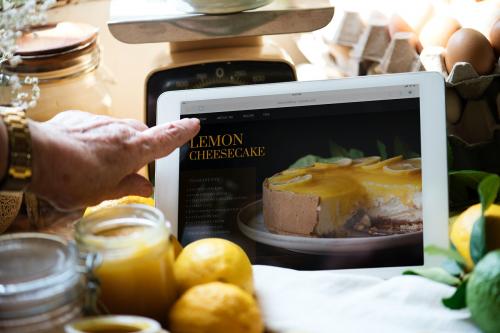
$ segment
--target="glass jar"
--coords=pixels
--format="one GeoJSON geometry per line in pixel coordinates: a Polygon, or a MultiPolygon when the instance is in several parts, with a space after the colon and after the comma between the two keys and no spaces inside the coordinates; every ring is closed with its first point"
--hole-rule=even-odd
{"type": "Polygon", "coordinates": [[[136,316],[100,316],[98,317],[93,317],[81,319],[66,326],[64,331],[67,333],[101,333],[105,332],[122,333],[168,333],[163,330],[157,321],[148,318],[136,316]]]}
{"type": "Polygon", "coordinates": [[[62,333],[66,324],[81,316],[83,305],[83,283],[82,276],[79,272],[76,246],[56,236],[37,233],[19,233],[0,236],[0,331],[8,333],[62,333]]]}
{"type": "MultiPolygon", "coordinates": [[[[16,67],[6,66],[4,74],[10,77],[17,75],[20,83],[30,82],[31,78],[36,78],[40,89],[40,96],[35,107],[27,110],[28,117],[38,121],[46,121],[60,112],[67,110],[80,110],[98,114],[109,115],[111,108],[111,98],[104,81],[104,75],[99,71],[100,51],[97,41],[98,37],[98,29],[88,24],[65,22],[36,28],[29,33],[22,36],[18,43],[18,49],[16,54],[20,57],[21,61],[16,67]]],[[[11,86],[4,86],[0,95],[0,104],[8,104],[16,97],[12,95],[11,86]]],[[[32,86],[28,84],[23,86],[21,93],[31,94],[32,86]]]]}
{"type": "Polygon", "coordinates": [[[150,206],[136,204],[105,208],[88,215],[81,219],[76,225],[75,237],[82,255],[97,253],[101,259],[94,271],[100,286],[99,301],[110,314],[130,314],[153,318],[164,325],[168,311],[175,300],[176,293],[173,269],[174,255],[169,239],[170,233],[170,224],[166,222],[161,211],[150,206]]]}

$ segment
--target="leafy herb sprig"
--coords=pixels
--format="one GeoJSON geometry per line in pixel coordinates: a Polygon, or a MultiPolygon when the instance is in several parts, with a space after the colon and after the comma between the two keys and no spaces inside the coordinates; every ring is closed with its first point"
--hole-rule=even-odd
{"type": "MultiPolygon", "coordinates": [[[[496,200],[500,187],[500,176],[478,171],[467,171],[458,171],[450,173],[450,181],[454,181],[455,190],[457,190],[464,195],[472,188],[477,189],[481,205],[481,214],[474,223],[471,235],[470,244],[471,257],[475,265],[487,254],[485,225],[486,223],[485,212],[496,200]]],[[[466,307],[466,288],[469,277],[471,273],[466,270],[465,261],[462,257],[451,244],[451,249],[446,249],[431,245],[425,248],[426,253],[432,255],[440,255],[447,258],[442,267],[420,268],[405,271],[403,274],[410,275],[417,275],[425,277],[435,281],[457,287],[455,293],[451,296],[442,300],[443,304],[450,309],[460,309],[466,307]]]]}

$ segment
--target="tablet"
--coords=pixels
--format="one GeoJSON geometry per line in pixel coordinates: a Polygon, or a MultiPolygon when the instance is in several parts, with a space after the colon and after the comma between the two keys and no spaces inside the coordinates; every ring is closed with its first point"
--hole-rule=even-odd
{"type": "Polygon", "coordinates": [[[447,247],[448,241],[448,209],[444,85],[443,77],[436,73],[423,72],[392,75],[371,76],[323,81],[282,83],[166,92],[158,99],[157,120],[161,123],[187,117],[200,118],[201,132],[184,146],[157,162],[155,195],[156,203],[173,225],[173,231],[184,246],[200,238],[219,237],[236,242],[246,251],[253,264],[273,265],[304,270],[346,270],[367,271],[384,276],[396,274],[410,267],[435,265],[439,259],[425,255],[424,247],[431,244],[447,247]]]}

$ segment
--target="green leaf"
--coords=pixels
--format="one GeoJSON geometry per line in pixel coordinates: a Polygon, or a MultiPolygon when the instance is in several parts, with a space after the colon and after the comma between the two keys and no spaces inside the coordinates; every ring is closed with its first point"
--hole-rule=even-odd
{"type": "Polygon", "coordinates": [[[443,299],[442,302],[446,307],[455,310],[461,309],[466,307],[466,291],[467,281],[469,280],[464,280],[457,288],[454,294],[448,298],[443,299]]]}
{"type": "Polygon", "coordinates": [[[330,141],[330,153],[332,156],[341,157],[350,157],[347,155],[349,155],[347,150],[341,146],[335,143],[330,141]]]}
{"type": "Polygon", "coordinates": [[[411,149],[410,145],[405,142],[398,137],[395,137],[394,142],[394,149],[395,155],[402,155],[405,159],[419,157],[419,154],[416,153],[411,149]]]}
{"type": "Polygon", "coordinates": [[[384,160],[388,158],[388,156],[387,149],[385,144],[378,140],[377,141],[377,146],[381,159],[384,160]]]}
{"type": "Polygon", "coordinates": [[[456,261],[452,260],[445,260],[442,265],[441,267],[445,270],[450,274],[454,276],[461,276],[464,274],[464,270],[463,266],[457,263],[456,261]]]}
{"type": "Polygon", "coordinates": [[[500,185],[500,176],[492,174],[485,178],[480,182],[478,190],[482,208],[483,214],[488,208],[495,200],[497,196],[500,185]]]}
{"type": "Polygon", "coordinates": [[[477,264],[486,253],[486,245],[485,224],[486,220],[484,215],[482,213],[478,220],[474,224],[472,230],[470,242],[470,251],[471,257],[474,263],[477,264]]]}
{"type": "Polygon", "coordinates": [[[460,171],[455,171],[449,172],[449,187],[450,205],[456,209],[462,209],[478,201],[477,190],[479,183],[490,174],[482,171],[466,170],[462,170],[460,171]]]}
{"type": "Polygon", "coordinates": [[[496,199],[500,185],[500,177],[497,175],[489,175],[482,180],[479,185],[478,190],[481,203],[481,215],[474,224],[472,230],[470,244],[470,250],[472,259],[474,263],[479,262],[487,252],[486,243],[486,233],[485,229],[486,219],[484,215],[485,212],[488,208],[496,199]]]}
{"type": "Polygon", "coordinates": [[[425,252],[430,255],[439,255],[455,261],[461,264],[465,264],[465,262],[461,255],[458,252],[433,245],[430,245],[425,248],[425,252]]]}
{"type": "Polygon", "coordinates": [[[461,170],[459,171],[453,171],[449,173],[450,179],[456,182],[473,189],[477,189],[478,184],[485,178],[492,174],[485,172],[481,171],[469,170],[461,170]]]}
{"type": "Polygon", "coordinates": [[[360,150],[356,149],[350,149],[348,153],[348,157],[352,159],[362,158],[364,157],[364,153],[360,150]]]}
{"type": "Polygon", "coordinates": [[[442,268],[438,267],[426,267],[422,268],[417,268],[409,270],[402,273],[405,275],[416,275],[424,277],[440,283],[443,283],[449,285],[456,286],[460,284],[460,279],[450,274],[442,268]]]}
{"type": "Polygon", "coordinates": [[[320,159],[320,157],[315,155],[307,155],[301,158],[300,158],[296,161],[290,166],[289,167],[290,169],[307,167],[312,165],[320,159]]]}
{"type": "Polygon", "coordinates": [[[344,157],[340,157],[336,156],[334,157],[326,158],[318,157],[317,162],[326,163],[334,163],[342,159],[344,159],[344,157]]]}

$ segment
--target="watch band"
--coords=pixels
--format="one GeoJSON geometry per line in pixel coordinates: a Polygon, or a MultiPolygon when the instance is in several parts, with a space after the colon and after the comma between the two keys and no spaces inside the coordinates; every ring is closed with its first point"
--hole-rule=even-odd
{"type": "Polygon", "coordinates": [[[32,152],[31,137],[27,118],[25,113],[22,109],[10,107],[0,107],[0,114],[7,128],[8,136],[8,167],[7,172],[0,186],[0,190],[7,191],[23,191],[30,181],[32,174],[32,152]]]}

